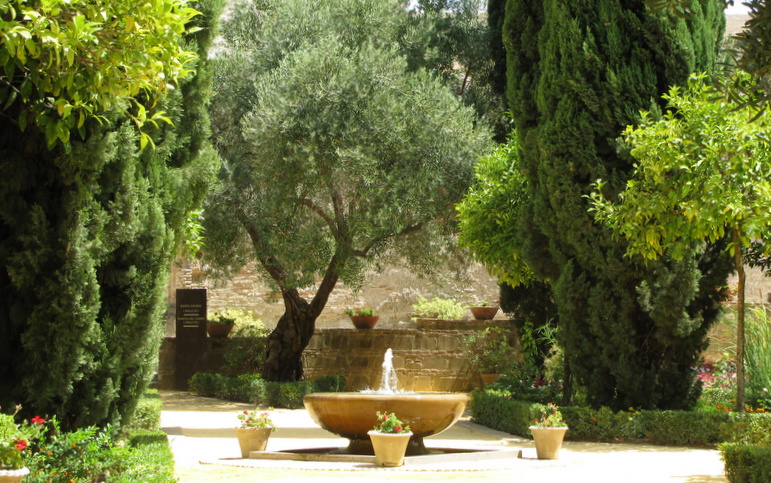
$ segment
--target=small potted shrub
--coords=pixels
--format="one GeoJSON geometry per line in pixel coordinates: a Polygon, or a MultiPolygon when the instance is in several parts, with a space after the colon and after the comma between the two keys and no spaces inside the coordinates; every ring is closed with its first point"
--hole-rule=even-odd
{"type": "Polygon", "coordinates": [[[207,320],[207,332],[211,338],[226,338],[233,328],[237,319],[226,311],[221,313],[215,313],[211,318],[207,320]]]}
{"type": "Polygon", "coordinates": [[[549,402],[547,406],[540,405],[541,417],[535,420],[533,425],[529,427],[534,439],[538,459],[558,459],[560,450],[564,436],[568,428],[564,421],[557,405],[549,402]]]}
{"type": "MultiPolygon", "coordinates": [[[[29,469],[25,466],[22,453],[26,449],[30,442],[41,437],[45,429],[43,425],[44,419],[36,416],[20,425],[14,421],[15,414],[0,414],[0,482],[7,483],[19,483],[29,473],[29,469]]],[[[21,408],[17,405],[16,413],[21,408]]]]}
{"type": "Polygon", "coordinates": [[[361,308],[359,309],[349,309],[345,310],[345,314],[349,316],[354,326],[358,329],[373,329],[379,319],[379,317],[373,309],[365,308],[361,308]]]}
{"type": "Polygon", "coordinates": [[[377,422],[372,430],[368,432],[374,449],[376,464],[380,466],[395,467],[404,465],[404,457],[412,433],[409,426],[400,421],[394,413],[376,412],[377,422]]]}
{"type": "Polygon", "coordinates": [[[453,320],[457,320],[463,318],[466,312],[466,308],[460,303],[454,299],[448,298],[435,297],[431,299],[427,299],[423,297],[419,297],[416,302],[412,307],[414,315],[419,318],[453,320]]]}
{"type": "Polygon", "coordinates": [[[469,309],[476,320],[492,320],[495,316],[499,310],[498,306],[492,304],[486,300],[484,300],[478,304],[474,306],[469,307],[469,309]]]}
{"type": "Polygon", "coordinates": [[[241,452],[242,458],[249,458],[250,451],[264,451],[266,447],[271,432],[278,430],[270,417],[271,407],[266,412],[258,408],[253,411],[244,411],[238,414],[238,418],[240,421],[240,427],[235,428],[236,435],[238,440],[241,452]]]}

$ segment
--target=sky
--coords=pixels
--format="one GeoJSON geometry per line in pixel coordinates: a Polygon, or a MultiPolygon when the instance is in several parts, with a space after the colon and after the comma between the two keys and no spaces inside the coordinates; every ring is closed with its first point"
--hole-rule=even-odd
{"type": "Polygon", "coordinates": [[[735,0],[734,5],[726,8],[726,14],[732,15],[741,14],[745,14],[748,12],[748,8],[739,0],[735,0]]]}

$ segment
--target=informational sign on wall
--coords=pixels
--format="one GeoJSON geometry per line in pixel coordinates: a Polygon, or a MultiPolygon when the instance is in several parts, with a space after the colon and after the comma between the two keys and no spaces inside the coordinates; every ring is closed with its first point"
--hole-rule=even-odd
{"type": "Polygon", "coordinates": [[[207,289],[176,289],[176,340],[175,385],[178,390],[187,390],[189,380],[202,364],[206,357],[207,347],[206,321],[207,317],[207,289]]]}

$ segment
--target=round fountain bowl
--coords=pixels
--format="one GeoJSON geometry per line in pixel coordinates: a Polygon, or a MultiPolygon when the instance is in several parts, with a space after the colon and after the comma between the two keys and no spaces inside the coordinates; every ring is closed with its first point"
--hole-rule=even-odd
{"type": "Polygon", "coordinates": [[[464,393],[426,393],[383,394],[379,393],[314,393],[304,396],[304,404],[312,419],[324,429],[338,435],[349,439],[350,443],[345,452],[370,455],[372,451],[368,433],[377,422],[376,412],[393,412],[404,424],[409,425],[413,434],[407,454],[411,455],[428,453],[423,443],[423,438],[440,433],[454,424],[462,415],[468,403],[468,395],[464,393]]]}

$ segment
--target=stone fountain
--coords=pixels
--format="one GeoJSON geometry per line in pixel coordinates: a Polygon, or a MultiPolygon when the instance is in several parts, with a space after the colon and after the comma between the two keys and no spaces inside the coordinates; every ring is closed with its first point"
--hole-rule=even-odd
{"type": "Polygon", "coordinates": [[[398,382],[392,361],[393,356],[390,347],[385,353],[380,389],[376,391],[369,391],[341,393],[313,393],[305,396],[304,404],[311,418],[324,429],[350,440],[349,445],[342,452],[352,454],[372,454],[373,450],[367,433],[376,424],[376,412],[394,412],[404,423],[409,425],[413,434],[406,455],[420,455],[429,453],[423,442],[423,438],[440,433],[453,425],[462,415],[468,403],[468,395],[464,393],[404,393],[397,390],[398,382]]]}

